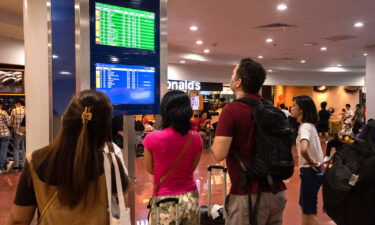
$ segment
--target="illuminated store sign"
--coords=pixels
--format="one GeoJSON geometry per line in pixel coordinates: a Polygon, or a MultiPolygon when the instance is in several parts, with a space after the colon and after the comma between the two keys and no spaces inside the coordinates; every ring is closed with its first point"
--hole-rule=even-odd
{"type": "Polygon", "coordinates": [[[171,90],[179,90],[198,91],[222,91],[223,89],[223,84],[221,83],[213,83],[194,81],[186,81],[172,80],[168,80],[168,89],[171,90]]]}
{"type": "Polygon", "coordinates": [[[197,81],[176,81],[168,80],[168,89],[171,90],[197,90],[197,91],[201,90],[201,83],[197,81]]]}

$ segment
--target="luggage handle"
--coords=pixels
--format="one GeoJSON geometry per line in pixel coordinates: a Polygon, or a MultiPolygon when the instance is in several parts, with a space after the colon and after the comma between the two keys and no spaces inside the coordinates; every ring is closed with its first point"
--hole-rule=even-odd
{"type": "Polygon", "coordinates": [[[179,199],[177,198],[167,198],[160,200],[155,203],[156,207],[156,225],[161,225],[160,220],[160,204],[166,203],[169,202],[173,202],[175,206],[176,210],[176,224],[180,224],[179,211],[178,205],[179,201],[179,199]]]}
{"type": "Polygon", "coordinates": [[[161,206],[159,205],[165,203],[170,202],[174,202],[174,204],[178,204],[179,201],[178,198],[167,198],[160,200],[155,203],[156,206],[159,207],[161,206]]]}
{"type": "Polygon", "coordinates": [[[225,206],[225,202],[227,190],[227,168],[226,166],[218,165],[209,165],[208,168],[209,173],[208,184],[208,216],[211,217],[212,203],[212,186],[211,182],[212,174],[212,169],[219,169],[223,171],[224,172],[223,181],[224,188],[223,193],[223,198],[224,204],[225,206]]]}
{"type": "Polygon", "coordinates": [[[212,169],[219,169],[223,170],[224,173],[228,172],[227,171],[227,167],[220,165],[209,165],[208,167],[208,171],[212,171],[212,169]]]}

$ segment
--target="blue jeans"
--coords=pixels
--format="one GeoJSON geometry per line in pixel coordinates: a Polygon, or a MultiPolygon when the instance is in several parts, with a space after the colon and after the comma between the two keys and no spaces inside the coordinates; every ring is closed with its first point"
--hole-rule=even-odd
{"type": "Polygon", "coordinates": [[[16,133],[15,132],[13,141],[14,145],[14,167],[19,167],[24,165],[26,159],[25,146],[25,135],[20,135],[16,133]],[[21,158],[20,160],[20,156],[21,154],[21,158]]]}
{"type": "Polygon", "coordinates": [[[0,170],[4,170],[6,169],[7,153],[9,145],[10,140],[10,136],[6,136],[8,137],[0,137],[0,170]]]}

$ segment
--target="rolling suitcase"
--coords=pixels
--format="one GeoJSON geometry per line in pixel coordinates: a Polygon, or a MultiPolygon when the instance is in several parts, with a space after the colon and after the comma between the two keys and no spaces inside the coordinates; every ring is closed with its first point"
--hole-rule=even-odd
{"type": "Polygon", "coordinates": [[[160,204],[164,203],[173,202],[176,208],[176,217],[175,224],[178,225],[180,224],[179,211],[178,205],[179,201],[177,198],[168,198],[160,200],[155,203],[156,207],[156,225],[161,225],[160,220],[160,204]]]}
{"type": "MultiPolygon", "coordinates": [[[[208,168],[208,175],[209,173],[208,182],[208,206],[201,206],[200,209],[200,224],[203,225],[209,225],[213,224],[218,225],[224,225],[225,223],[224,213],[222,211],[220,214],[218,218],[213,219],[211,215],[212,203],[212,186],[211,181],[212,173],[212,169],[217,169],[222,170],[224,174],[223,179],[223,184],[224,186],[223,191],[223,195],[224,199],[223,202],[225,203],[227,183],[227,167],[219,165],[209,165],[208,168]]],[[[225,205],[222,209],[224,210],[225,205]]]]}

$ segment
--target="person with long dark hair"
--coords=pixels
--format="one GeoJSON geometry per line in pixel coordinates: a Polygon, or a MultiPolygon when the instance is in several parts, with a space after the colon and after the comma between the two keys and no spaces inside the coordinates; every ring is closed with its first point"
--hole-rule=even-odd
{"type": "MultiPolygon", "coordinates": [[[[62,117],[62,127],[56,139],[49,145],[28,155],[25,167],[20,178],[14,204],[7,225],[30,224],[37,208],[39,213],[39,219],[38,224],[83,224],[98,225],[109,224],[108,201],[104,163],[104,152],[111,148],[116,154],[116,158],[120,173],[123,190],[126,190],[129,184],[120,149],[111,143],[111,128],[112,106],[110,101],[104,93],[92,90],[85,90],[75,95],[68,106],[62,117]]],[[[112,185],[112,192],[118,190],[112,185]]]]}
{"type": "Polygon", "coordinates": [[[153,197],[150,203],[151,209],[149,223],[152,225],[156,224],[156,216],[159,216],[163,224],[169,224],[173,222],[175,218],[175,210],[174,206],[168,203],[160,207],[160,214],[156,215],[156,211],[155,202],[167,198],[179,198],[179,206],[180,224],[189,225],[199,225],[199,199],[196,183],[195,185],[193,174],[199,162],[203,146],[201,136],[196,132],[191,130],[191,125],[190,121],[193,114],[189,97],[185,92],[174,90],[167,93],[163,98],[160,106],[162,121],[161,130],[148,134],[143,142],[145,149],[145,166],[148,172],[154,176],[154,184],[153,197]]]}
{"type": "Polygon", "coordinates": [[[298,96],[294,98],[291,116],[297,119],[297,121],[300,125],[296,142],[299,158],[300,175],[301,179],[300,196],[300,203],[302,210],[302,225],[315,225],[319,224],[317,213],[317,205],[318,193],[323,180],[323,172],[321,166],[323,162],[323,154],[318,133],[315,126],[318,121],[317,109],[312,99],[308,96],[298,96]]]}

